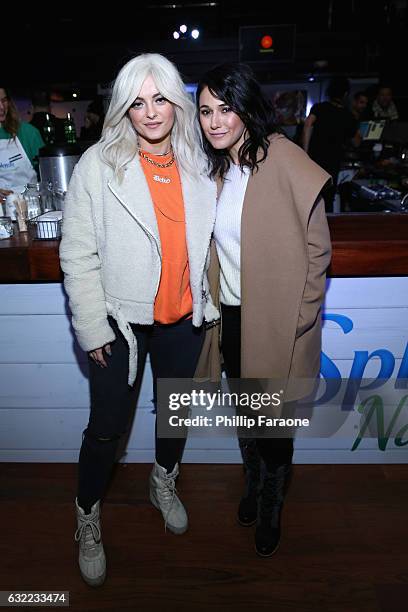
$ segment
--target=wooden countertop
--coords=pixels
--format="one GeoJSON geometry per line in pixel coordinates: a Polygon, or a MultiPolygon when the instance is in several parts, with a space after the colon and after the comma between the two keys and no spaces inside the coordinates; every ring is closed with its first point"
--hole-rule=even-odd
{"type": "Polygon", "coordinates": [[[27,232],[15,234],[12,238],[0,240],[0,282],[5,283],[44,282],[48,281],[57,282],[62,281],[63,276],[59,263],[59,240],[37,240],[30,238],[27,232]]]}
{"type": "MultiPolygon", "coordinates": [[[[339,215],[328,215],[333,247],[333,256],[328,275],[333,277],[390,276],[408,275],[408,215],[390,213],[374,214],[347,213],[339,215]]],[[[25,233],[20,233],[10,239],[0,240],[0,283],[48,282],[60,282],[63,278],[58,256],[59,240],[33,240],[25,233]]]]}
{"type": "Polygon", "coordinates": [[[329,224],[333,248],[332,262],[328,272],[329,276],[335,277],[396,276],[403,275],[408,277],[408,214],[380,213],[376,214],[372,213],[347,213],[338,215],[328,215],[329,224]]]}

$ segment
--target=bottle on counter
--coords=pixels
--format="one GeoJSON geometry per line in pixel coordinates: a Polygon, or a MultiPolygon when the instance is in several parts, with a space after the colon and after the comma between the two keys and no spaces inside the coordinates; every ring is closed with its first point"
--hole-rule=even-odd
{"type": "Polygon", "coordinates": [[[45,139],[46,144],[53,144],[55,141],[55,128],[53,123],[50,118],[50,116],[47,112],[46,117],[46,122],[43,129],[44,141],[45,139]]]}
{"type": "Polygon", "coordinates": [[[72,114],[68,112],[65,121],[64,129],[65,139],[66,143],[73,144],[77,143],[76,142],[76,133],[75,124],[73,119],[71,115],[72,114]]]}
{"type": "Polygon", "coordinates": [[[27,204],[27,218],[30,219],[39,216],[42,212],[41,202],[40,183],[33,183],[31,184],[27,184],[25,189],[22,195],[27,204]]]}

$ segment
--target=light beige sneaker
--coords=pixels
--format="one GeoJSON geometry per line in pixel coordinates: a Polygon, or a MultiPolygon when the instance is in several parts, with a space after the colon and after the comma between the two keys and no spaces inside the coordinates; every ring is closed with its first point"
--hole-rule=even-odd
{"type": "Polygon", "coordinates": [[[76,497],[75,502],[78,527],[75,534],[75,539],[79,544],[79,565],[82,576],[86,583],[92,586],[98,586],[102,585],[106,577],[106,559],[101,536],[100,511],[100,502],[99,500],[92,506],[90,514],[85,514],[84,510],[79,506],[76,497]]]}
{"type": "Polygon", "coordinates": [[[179,473],[178,463],[176,464],[172,472],[168,474],[166,469],[162,467],[155,461],[153,469],[150,476],[150,499],[153,505],[162,512],[165,523],[165,528],[169,528],[174,534],[182,534],[188,529],[188,518],[184,507],[177,494],[175,481],[179,473]]]}

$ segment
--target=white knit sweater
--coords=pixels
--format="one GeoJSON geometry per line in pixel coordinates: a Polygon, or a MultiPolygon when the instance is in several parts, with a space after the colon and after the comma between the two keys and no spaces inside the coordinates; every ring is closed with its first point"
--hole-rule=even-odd
{"type": "Polygon", "coordinates": [[[243,173],[239,165],[231,164],[230,168],[225,177],[223,187],[217,205],[217,211],[214,235],[220,266],[220,302],[227,305],[240,305],[241,301],[240,264],[241,222],[242,209],[250,171],[245,166],[243,173]]]}

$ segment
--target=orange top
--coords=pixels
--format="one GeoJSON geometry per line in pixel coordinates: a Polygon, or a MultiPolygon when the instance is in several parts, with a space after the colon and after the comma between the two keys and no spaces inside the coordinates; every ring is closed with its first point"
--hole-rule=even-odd
{"type": "MultiPolygon", "coordinates": [[[[154,305],[154,318],[156,322],[167,324],[176,322],[192,313],[192,299],[186,238],[185,225],[184,205],[181,184],[176,164],[163,168],[157,167],[141,156],[140,160],[149,188],[153,202],[157,220],[162,250],[162,266],[160,282],[154,305]]],[[[143,151],[149,158],[161,164],[167,163],[172,157],[172,152],[165,156],[156,155],[143,151]]]]}

